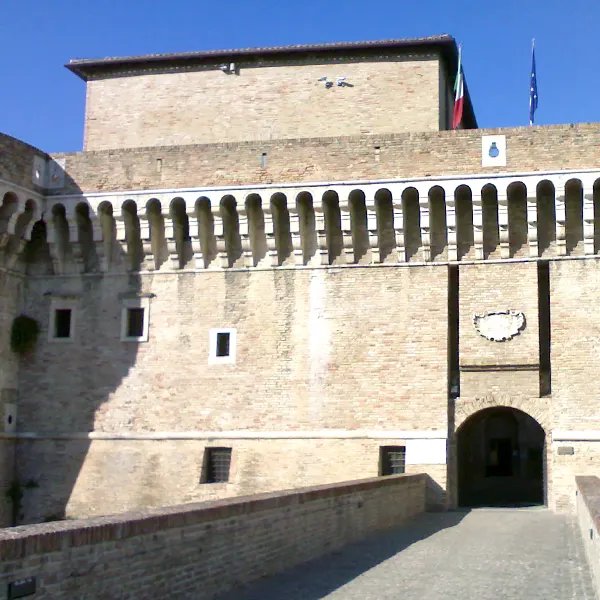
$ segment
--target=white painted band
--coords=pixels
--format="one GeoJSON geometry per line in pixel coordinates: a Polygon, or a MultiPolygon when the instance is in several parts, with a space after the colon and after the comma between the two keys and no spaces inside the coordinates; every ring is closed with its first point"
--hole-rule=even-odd
{"type": "Polygon", "coordinates": [[[46,433],[22,432],[11,434],[0,434],[0,439],[32,439],[37,440],[52,439],[75,440],[195,440],[218,439],[260,440],[275,439],[371,439],[399,440],[422,439],[436,439],[445,440],[447,436],[446,431],[401,430],[319,430],[317,431],[198,431],[176,432],[102,432],[46,433]]]}
{"type": "Polygon", "coordinates": [[[359,186],[422,183],[432,184],[430,186],[441,185],[445,181],[489,180],[512,179],[521,179],[529,177],[540,179],[553,176],[568,176],[572,178],[579,178],[586,175],[600,173],[599,169],[589,168],[588,169],[498,173],[451,174],[430,177],[400,178],[365,180],[353,180],[259,184],[174,188],[137,189],[106,192],[96,192],[92,191],[75,194],[52,195],[46,198],[54,203],[69,199],[101,199],[113,197],[148,195],[178,195],[190,193],[198,194],[214,192],[267,190],[288,189],[302,191],[309,188],[359,186]]]}
{"type": "MultiPolygon", "coordinates": [[[[275,439],[339,439],[408,440],[447,440],[446,431],[405,430],[330,430],[308,431],[244,431],[194,431],[172,432],[106,432],[40,433],[32,432],[0,433],[0,439],[32,439],[36,440],[53,439],[76,440],[195,440],[218,439],[260,440],[275,439]]],[[[577,441],[600,441],[600,430],[554,430],[551,435],[554,442],[577,441]]]]}
{"type": "Polygon", "coordinates": [[[552,433],[552,438],[554,442],[563,441],[600,441],[600,430],[554,430],[552,433]]]}

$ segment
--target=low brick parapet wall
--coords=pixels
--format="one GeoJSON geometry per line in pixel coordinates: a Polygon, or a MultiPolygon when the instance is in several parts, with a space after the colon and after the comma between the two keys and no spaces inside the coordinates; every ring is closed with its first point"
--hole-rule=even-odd
{"type": "MultiPolygon", "coordinates": [[[[227,186],[302,184],[313,182],[329,182],[409,179],[456,175],[520,173],[539,171],[597,169],[600,161],[600,148],[597,142],[600,131],[600,123],[544,126],[477,130],[461,130],[293,139],[257,140],[245,142],[149,147],[53,154],[54,159],[66,159],[65,188],[48,191],[50,195],[79,194],[83,192],[98,192],[227,186]],[[482,167],[482,135],[505,135],[507,144],[506,166],[482,167]],[[264,168],[259,158],[264,152],[268,156],[264,168]],[[157,170],[157,158],[162,160],[157,170]]],[[[288,198],[288,206],[297,202],[288,198]]]]}
{"type": "Polygon", "coordinates": [[[425,510],[426,475],[400,475],[151,510],[85,520],[56,522],[0,530],[0,594],[17,582],[23,587],[35,585],[28,578],[35,578],[36,598],[57,600],[84,597],[88,599],[163,598],[195,599],[210,598],[236,587],[328,553],[377,531],[397,526],[425,510]]]}
{"type": "Polygon", "coordinates": [[[600,598],[600,479],[595,476],[580,476],[576,477],[577,495],[577,512],[578,520],[586,552],[587,557],[592,573],[596,593],[600,598]]]}

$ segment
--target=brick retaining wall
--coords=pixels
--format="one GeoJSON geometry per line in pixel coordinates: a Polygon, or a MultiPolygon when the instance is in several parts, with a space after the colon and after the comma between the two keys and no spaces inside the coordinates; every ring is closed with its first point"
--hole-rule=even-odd
{"type": "Polygon", "coordinates": [[[581,531],[588,561],[590,566],[597,595],[600,597],[600,478],[593,476],[580,476],[576,477],[577,493],[577,512],[579,524],[581,531]]]}
{"type": "Polygon", "coordinates": [[[75,521],[65,521],[0,530],[0,590],[5,591],[10,583],[34,577],[36,586],[35,600],[50,599],[57,600],[84,597],[88,599],[163,598],[197,599],[213,597],[234,587],[274,573],[325,554],[378,530],[394,527],[425,510],[426,475],[401,475],[195,504],[75,521]]]}

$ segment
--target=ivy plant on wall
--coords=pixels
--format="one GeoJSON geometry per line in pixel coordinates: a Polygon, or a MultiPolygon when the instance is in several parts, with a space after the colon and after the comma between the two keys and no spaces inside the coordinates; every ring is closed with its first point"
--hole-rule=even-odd
{"type": "Polygon", "coordinates": [[[35,347],[40,331],[40,326],[37,320],[25,315],[20,315],[13,320],[11,331],[11,348],[14,352],[22,354],[30,351],[35,347]]]}

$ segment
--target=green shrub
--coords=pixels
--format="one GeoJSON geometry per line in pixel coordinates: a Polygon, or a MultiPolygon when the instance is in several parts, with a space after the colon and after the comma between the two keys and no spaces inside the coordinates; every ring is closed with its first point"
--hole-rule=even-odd
{"type": "Polygon", "coordinates": [[[39,323],[34,319],[25,315],[20,315],[14,319],[11,330],[11,347],[14,352],[22,354],[31,350],[35,347],[40,330],[39,323]]]}

